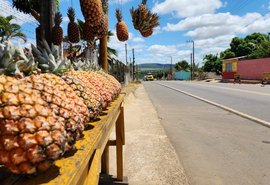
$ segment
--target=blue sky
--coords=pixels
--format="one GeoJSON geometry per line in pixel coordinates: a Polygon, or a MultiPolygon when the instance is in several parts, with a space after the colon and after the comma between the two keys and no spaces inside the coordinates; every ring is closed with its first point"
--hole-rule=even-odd
{"type": "MultiPolygon", "coordinates": [[[[202,65],[204,55],[212,53],[216,54],[229,47],[230,40],[236,36],[243,37],[254,32],[266,33],[270,32],[270,11],[269,13],[270,4],[270,0],[226,0],[228,1],[215,0],[148,0],[147,4],[150,10],[157,13],[160,17],[160,26],[156,28],[153,35],[147,38],[143,38],[138,31],[133,28],[131,17],[129,11],[132,6],[136,8],[141,1],[139,0],[109,0],[109,29],[115,32],[116,24],[115,9],[120,8],[123,12],[123,18],[128,27],[130,35],[130,39],[126,42],[120,42],[114,36],[108,45],[118,50],[119,54],[118,59],[125,62],[125,54],[124,49],[125,43],[128,45],[128,59],[132,58],[131,51],[133,47],[135,50],[136,63],[170,63],[170,58],[172,55],[173,63],[183,60],[190,61],[190,54],[192,50],[191,44],[186,42],[188,40],[194,40],[195,46],[195,62],[202,65]]],[[[29,42],[34,42],[34,31],[36,23],[30,16],[19,14],[9,7],[10,0],[0,0],[0,15],[6,15],[12,13],[18,17],[17,22],[22,25],[23,30],[29,37],[29,42]]],[[[60,9],[64,17],[63,27],[66,31],[68,21],[66,13],[68,8],[72,4],[76,11],[77,18],[83,19],[79,4],[79,0],[61,0],[60,9]]]]}

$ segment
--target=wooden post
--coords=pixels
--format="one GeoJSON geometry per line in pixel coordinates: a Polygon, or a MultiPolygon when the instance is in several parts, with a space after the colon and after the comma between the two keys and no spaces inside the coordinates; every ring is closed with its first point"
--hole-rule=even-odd
{"type": "Polygon", "coordinates": [[[117,164],[117,180],[122,181],[123,181],[123,146],[125,143],[124,125],[124,109],[123,105],[121,105],[120,109],[120,114],[117,120],[116,125],[116,146],[117,164]]]}
{"type": "Polygon", "coordinates": [[[106,174],[108,175],[109,173],[109,147],[107,144],[104,150],[102,155],[101,166],[101,173],[106,174]]]}
{"type": "Polygon", "coordinates": [[[50,47],[51,45],[51,32],[54,25],[54,20],[56,9],[56,4],[55,0],[39,0],[40,2],[40,20],[41,34],[41,38],[45,38],[45,39],[48,43],[50,47]]]}
{"type": "Polygon", "coordinates": [[[107,56],[108,58],[107,53],[107,35],[105,36],[104,37],[100,39],[99,50],[99,57],[98,62],[100,66],[101,66],[104,71],[108,73],[108,60],[107,56]]]}

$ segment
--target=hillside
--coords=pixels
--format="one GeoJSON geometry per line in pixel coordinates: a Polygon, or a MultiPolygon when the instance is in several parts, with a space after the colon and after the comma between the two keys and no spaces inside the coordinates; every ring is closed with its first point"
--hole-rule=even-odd
{"type": "MultiPolygon", "coordinates": [[[[149,72],[162,71],[165,69],[166,70],[170,69],[171,65],[172,64],[168,64],[152,63],[144,63],[142,64],[138,64],[138,66],[139,70],[143,72],[143,71],[147,72],[145,71],[149,72]]],[[[172,65],[172,68],[174,68],[174,65],[172,65]]]]}

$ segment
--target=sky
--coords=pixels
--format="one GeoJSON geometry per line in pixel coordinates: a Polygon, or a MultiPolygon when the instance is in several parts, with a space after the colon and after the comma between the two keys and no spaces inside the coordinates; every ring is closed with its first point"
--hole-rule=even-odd
{"type": "MultiPolygon", "coordinates": [[[[192,43],[186,41],[194,41],[195,51],[195,63],[203,66],[203,57],[207,54],[217,54],[228,48],[233,37],[242,37],[255,32],[266,33],[270,32],[270,0],[171,0],[147,0],[147,6],[151,11],[157,13],[160,17],[160,26],[154,29],[154,34],[148,38],[144,38],[140,35],[139,31],[134,29],[129,11],[131,7],[137,8],[142,0],[109,0],[109,29],[115,33],[117,20],[115,16],[115,9],[120,8],[123,13],[123,19],[128,26],[129,34],[129,40],[125,42],[118,41],[116,36],[112,37],[108,45],[117,50],[119,54],[117,59],[126,62],[125,49],[125,44],[127,44],[128,52],[128,63],[132,57],[132,50],[134,47],[135,55],[135,61],[137,64],[146,63],[160,63],[167,64],[171,63],[171,57],[173,63],[183,60],[190,61],[190,55],[192,52],[192,43]]],[[[4,16],[12,14],[17,17],[16,22],[22,26],[22,30],[28,37],[28,41],[27,46],[30,42],[35,43],[35,28],[37,24],[31,16],[19,13],[11,7],[11,0],[0,0],[0,15],[4,16]]],[[[75,8],[77,18],[83,19],[80,7],[79,0],[60,0],[60,10],[64,17],[62,25],[65,35],[68,23],[67,10],[71,5],[75,8]]]]}

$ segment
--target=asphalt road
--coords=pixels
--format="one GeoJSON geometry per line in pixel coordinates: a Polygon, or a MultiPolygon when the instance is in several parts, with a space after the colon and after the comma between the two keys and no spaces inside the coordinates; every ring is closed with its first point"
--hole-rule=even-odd
{"type": "Polygon", "coordinates": [[[143,84],[149,95],[157,111],[162,124],[183,165],[187,175],[191,184],[198,185],[223,185],[232,184],[236,185],[240,184],[249,185],[269,184],[270,180],[270,129],[234,114],[173,90],[160,85],[160,83],[176,88],[227,106],[268,121],[270,120],[269,112],[270,98],[270,88],[251,85],[223,84],[208,83],[178,82],[172,81],[170,82],[144,82],[143,84]]]}

